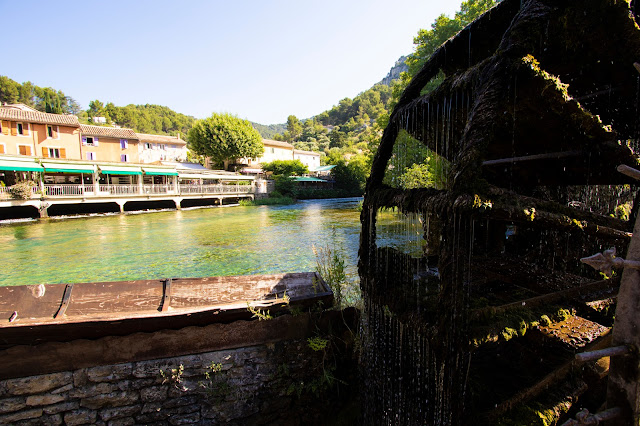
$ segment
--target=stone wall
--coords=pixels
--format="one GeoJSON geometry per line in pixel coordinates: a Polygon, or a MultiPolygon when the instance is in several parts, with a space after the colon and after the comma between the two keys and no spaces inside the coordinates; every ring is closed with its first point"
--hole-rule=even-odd
{"type": "MultiPolygon", "coordinates": [[[[347,398],[337,398],[335,394],[337,382],[328,382],[325,378],[343,374],[334,367],[339,364],[342,369],[350,360],[350,355],[337,363],[330,345],[343,341],[342,325],[338,321],[333,326],[333,337],[328,337],[329,346],[324,350],[314,350],[309,343],[309,337],[195,354],[89,367],[0,381],[0,424],[31,425],[76,425],[85,424],[114,425],[249,424],[322,424],[327,412],[334,412],[347,398]]],[[[357,384],[346,382],[342,385],[357,389],[357,384]]],[[[340,350],[341,357],[347,353],[340,350]]]]}

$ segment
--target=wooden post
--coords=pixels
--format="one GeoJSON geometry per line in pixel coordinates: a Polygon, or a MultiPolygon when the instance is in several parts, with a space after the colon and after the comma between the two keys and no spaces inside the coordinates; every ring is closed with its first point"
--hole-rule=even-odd
{"type": "MultiPolygon", "coordinates": [[[[638,354],[640,343],[640,271],[633,268],[625,267],[622,274],[620,288],[617,299],[617,305],[613,330],[612,346],[628,346],[632,349],[631,355],[611,357],[608,381],[607,400],[607,408],[620,407],[623,415],[607,422],[607,426],[619,426],[640,425],[640,372],[638,354]]],[[[629,245],[626,260],[635,261],[640,261],[640,219],[636,219],[633,231],[633,236],[629,245]]]]}

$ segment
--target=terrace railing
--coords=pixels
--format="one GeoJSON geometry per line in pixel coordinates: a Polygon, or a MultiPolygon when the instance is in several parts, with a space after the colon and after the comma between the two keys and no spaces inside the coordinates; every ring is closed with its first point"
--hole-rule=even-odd
{"type": "MultiPolygon", "coordinates": [[[[247,194],[253,192],[253,186],[249,185],[234,185],[212,184],[208,185],[186,184],[179,185],[177,193],[175,186],[171,184],[167,185],[144,185],[141,187],[137,184],[102,184],[98,185],[99,191],[96,195],[93,184],[77,185],[79,184],[44,184],[44,197],[99,197],[130,196],[154,194],[188,195],[193,194],[209,194],[213,195],[224,194],[247,194]]],[[[0,200],[12,199],[8,187],[0,187],[0,200]]],[[[41,186],[37,185],[32,187],[32,198],[38,198],[43,195],[41,186]]]]}

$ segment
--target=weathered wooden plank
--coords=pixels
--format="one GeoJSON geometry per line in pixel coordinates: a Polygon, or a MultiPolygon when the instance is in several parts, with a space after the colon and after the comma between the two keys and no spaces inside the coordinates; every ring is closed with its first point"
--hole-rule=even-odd
{"type": "MultiPolygon", "coordinates": [[[[308,306],[320,301],[330,305],[333,295],[316,273],[295,273],[257,276],[215,277],[171,280],[171,303],[163,310],[164,282],[159,280],[75,284],[72,303],[67,307],[66,315],[53,316],[58,310],[63,294],[59,291],[50,292],[49,298],[57,297],[57,303],[50,302],[39,304],[39,299],[25,289],[1,292],[0,298],[20,295],[12,304],[4,303],[8,313],[6,322],[0,321],[0,349],[19,344],[32,344],[44,341],[67,341],[80,338],[96,338],[109,335],[122,335],[140,331],[153,331],[167,328],[172,329],[194,325],[201,326],[217,322],[227,322],[239,319],[249,319],[252,315],[247,309],[247,303],[274,311],[283,309],[285,291],[291,303],[302,306],[308,306]],[[30,316],[22,315],[12,322],[8,321],[14,310],[28,312],[30,316]],[[22,302],[28,307],[28,311],[20,306],[22,302]]],[[[54,290],[63,290],[65,285],[55,285],[54,290]]]]}

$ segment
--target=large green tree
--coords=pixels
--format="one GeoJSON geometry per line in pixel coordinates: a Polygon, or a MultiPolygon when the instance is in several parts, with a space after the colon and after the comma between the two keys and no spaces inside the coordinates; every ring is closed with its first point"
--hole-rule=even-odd
{"type": "Polygon", "coordinates": [[[294,160],[275,160],[269,163],[262,164],[262,168],[264,171],[271,172],[275,175],[280,175],[289,176],[296,175],[300,176],[305,174],[309,172],[308,167],[302,163],[299,159],[294,160]]]}
{"type": "Polygon", "coordinates": [[[241,119],[231,114],[220,114],[214,113],[211,117],[196,121],[188,134],[189,148],[196,153],[210,158],[213,162],[226,168],[234,159],[246,157],[252,158],[259,157],[265,151],[259,131],[255,130],[249,121],[241,119]]]}

